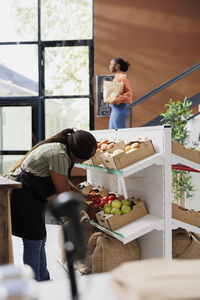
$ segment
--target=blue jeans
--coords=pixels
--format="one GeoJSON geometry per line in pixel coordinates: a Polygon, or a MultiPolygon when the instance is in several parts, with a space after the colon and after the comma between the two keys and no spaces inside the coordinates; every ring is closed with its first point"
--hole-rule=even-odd
{"type": "Polygon", "coordinates": [[[122,103],[118,105],[112,105],[111,108],[111,112],[109,122],[109,129],[113,129],[126,128],[126,120],[129,112],[127,108],[127,106],[130,104],[126,103],[122,103]]]}
{"type": "Polygon", "coordinates": [[[45,246],[46,238],[42,240],[32,240],[24,239],[23,237],[23,247],[24,245],[23,260],[24,264],[31,266],[35,274],[35,279],[38,281],[42,281],[51,279],[50,278],[49,273],[47,269],[45,246]]]}

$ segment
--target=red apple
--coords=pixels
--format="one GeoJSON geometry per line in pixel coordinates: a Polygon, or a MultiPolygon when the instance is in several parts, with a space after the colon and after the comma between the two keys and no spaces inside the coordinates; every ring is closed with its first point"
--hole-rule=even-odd
{"type": "Polygon", "coordinates": [[[107,202],[103,200],[99,203],[100,207],[102,207],[103,208],[106,203],[107,205],[107,202]]]}
{"type": "Polygon", "coordinates": [[[97,204],[100,203],[101,199],[100,201],[100,197],[96,196],[92,198],[93,203],[97,204]]]}
{"type": "Polygon", "coordinates": [[[110,196],[104,196],[103,198],[103,202],[104,200],[107,204],[108,203],[109,197],[110,196]]]}
{"type": "Polygon", "coordinates": [[[115,200],[116,198],[117,197],[113,194],[112,194],[110,195],[109,196],[109,200],[115,200]]]}

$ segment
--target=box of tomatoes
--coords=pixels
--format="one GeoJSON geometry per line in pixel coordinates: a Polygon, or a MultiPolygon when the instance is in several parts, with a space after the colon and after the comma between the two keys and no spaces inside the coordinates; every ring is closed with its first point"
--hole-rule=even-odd
{"type": "Polygon", "coordinates": [[[92,197],[90,200],[85,200],[85,210],[89,217],[89,219],[95,221],[93,222],[97,222],[96,214],[101,211],[103,211],[105,204],[111,204],[113,200],[118,199],[123,199],[123,196],[117,193],[114,193],[110,192],[106,194],[108,195],[102,196],[100,194],[96,193],[96,196],[93,192],[92,195],[91,193],[92,197]]]}

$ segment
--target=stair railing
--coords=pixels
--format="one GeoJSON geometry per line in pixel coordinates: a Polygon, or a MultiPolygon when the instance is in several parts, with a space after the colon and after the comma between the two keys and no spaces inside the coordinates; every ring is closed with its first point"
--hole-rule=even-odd
{"type": "Polygon", "coordinates": [[[200,62],[196,64],[189,68],[184,71],[166,82],[165,82],[162,84],[138,99],[132,103],[128,105],[127,109],[129,109],[130,118],[129,119],[129,124],[131,129],[132,125],[132,108],[145,101],[154,95],[158,93],[164,89],[171,85],[177,81],[187,76],[193,72],[200,68],[200,62]]]}

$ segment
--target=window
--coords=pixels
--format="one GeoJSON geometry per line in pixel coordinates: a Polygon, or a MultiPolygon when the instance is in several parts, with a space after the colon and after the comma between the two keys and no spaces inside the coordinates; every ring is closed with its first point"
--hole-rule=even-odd
{"type": "Polygon", "coordinates": [[[0,26],[7,29],[0,32],[0,126],[1,133],[0,150],[0,175],[4,171],[6,166],[15,158],[27,152],[37,142],[49,137],[67,127],[73,127],[83,129],[94,129],[93,94],[93,60],[94,56],[93,31],[93,0],[5,0],[0,3],[0,26]]]}

